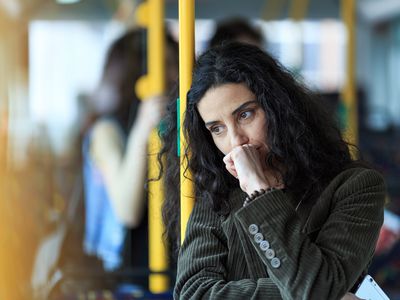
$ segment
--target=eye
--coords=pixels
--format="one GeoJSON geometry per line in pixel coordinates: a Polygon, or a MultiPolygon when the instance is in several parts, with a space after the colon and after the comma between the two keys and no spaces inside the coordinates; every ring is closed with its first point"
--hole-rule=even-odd
{"type": "Polygon", "coordinates": [[[239,119],[241,120],[245,120],[249,118],[253,115],[253,111],[251,110],[247,111],[244,111],[239,114],[239,119]]]}
{"type": "Polygon", "coordinates": [[[214,126],[209,129],[212,134],[218,135],[222,133],[223,131],[223,126],[221,125],[217,125],[215,126],[214,126]]]}

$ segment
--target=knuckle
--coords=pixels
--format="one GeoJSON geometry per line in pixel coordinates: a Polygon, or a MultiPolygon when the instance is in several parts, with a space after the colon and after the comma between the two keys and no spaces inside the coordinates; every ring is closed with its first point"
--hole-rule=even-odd
{"type": "Polygon", "coordinates": [[[242,150],[242,148],[241,147],[237,147],[233,149],[232,152],[232,156],[233,158],[237,158],[240,153],[242,150]]]}

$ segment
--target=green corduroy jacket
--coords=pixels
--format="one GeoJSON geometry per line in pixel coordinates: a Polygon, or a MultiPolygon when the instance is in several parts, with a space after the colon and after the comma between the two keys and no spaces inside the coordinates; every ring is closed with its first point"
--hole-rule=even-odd
{"type": "Polygon", "coordinates": [[[242,207],[246,194],[239,190],[231,193],[229,200],[231,210],[227,216],[218,215],[207,205],[201,201],[197,201],[187,226],[186,236],[179,253],[176,285],[174,291],[175,299],[307,299],[339,299],[350,290],[362,273],[367,267],[373,255],[380,228],[383,222],[383,210],[385,198],[385,185],[382,176],[374,170],[362,168],[353,168],[345,171],[334,178],[314,204],[302,204],[296,209],[299,201],[283,191],[276,190],[258,197],[247,206],[242,207]]]}

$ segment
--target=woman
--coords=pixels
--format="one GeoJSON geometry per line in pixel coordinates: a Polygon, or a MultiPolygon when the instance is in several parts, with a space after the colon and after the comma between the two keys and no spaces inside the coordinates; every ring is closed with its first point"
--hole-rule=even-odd
{"type": "MultiPolygon", "coordinates": [[[[143,217],[146,207],[145,187],[147,164],[147,142],[152,129],[157,126],[165,110],[165,96],[154,96],[141,102],[135,92],[135,83],[143,74],[143,62],[145,58],[144,36],[141,30],[131,30],[116,40],[111,46],[108,52],[100,85],[93,98],[97,106],[97,118],[86,134],[83,147],[86,217],[86,224],[84,246],[87,253],[97,255],[103,262],[104,269],[110,271],[122,267],[147,267],[147,219],[143,217]]],[[[167,69],[170,76],[176,76],[176,57],[169,57],[166,61],[170,63],[167,69]]],[[[176,55],[176,44],[172,38],[168,37],[168,52],[170,56],[176,55]]],[[[168,78],[168,84],[173,79],[168,78]]]]}
{"type": "MultiPolygon", "coordinates": [[[[384,183],[382,177],[376,172],[351,159],[348,146],[343,140],[331,117],[325,113],[320,103],[273,59],[256,47],[243,44],[229,44],[209,50],[197,59],[184,122],[184,126],[189,148],[181,150],[188,160],[196,188],[195,206],[188,223],[184,241],[180,248],[174,297],[184,299],[335,299],[356,297],[348,293],[368,267],[383,219],[384,183]]],[[[178,195],[168,194],[164,214],[168,235],[177,237],[178,211],[178,195]]],[[[171,110],[168,119],[170,126],[165,135],[167,155],[172,156],[171,136],[174,129],[171,110]]],[[[177,181],[176,160],[167,170],[167,187],[177,181]]]]}

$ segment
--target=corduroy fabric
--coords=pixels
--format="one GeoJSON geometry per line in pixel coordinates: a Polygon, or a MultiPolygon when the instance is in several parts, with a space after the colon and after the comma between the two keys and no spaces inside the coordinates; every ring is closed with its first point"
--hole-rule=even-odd
{"type": "Polygon", "coordinates": [[[245,194],[239,190],[232,192],[229,202],[231,210],[227,217],[219,216],[207,205],[201,201],[197,201],[188,223],[185,239],[179,253],[176,285],[174,291],[174,299],[333,299],[339,299],[350,289],[367,266],[372,257],[380,228],[383,222],[383,210],[385,195],[385,186],[382,176],[374,170],[361,168],[353,168],[340,173],[327,187],[314,205],[302,204],[296,212],[295,208],[299,201],[291,197],[290,193],[277,190],[259,196],[246,207],[242,207],[245,194]],[[257,225],[259,231],[269,243],[280,263],[278,269],[273,267],[249,230],[251,224],[257,225]]]}

